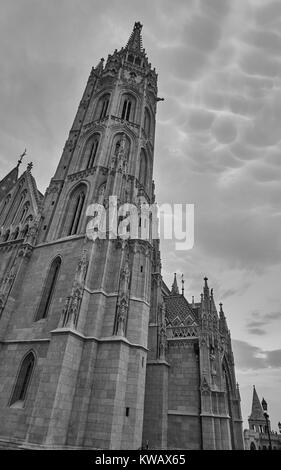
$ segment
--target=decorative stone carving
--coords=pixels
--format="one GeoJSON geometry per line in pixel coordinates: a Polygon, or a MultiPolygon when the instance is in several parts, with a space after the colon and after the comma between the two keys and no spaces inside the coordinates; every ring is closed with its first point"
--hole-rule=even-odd
{"type": "Polygon", "coordinates": [[[19,250],[18,255],[20,257],[30,259],[31,256],[33,251],[33,246],[29,245],[31,244],[26,244],[19,250]]]}
{"type": "Polygon", "coordinates": [[[127,320],[128,306],[127,302],[124,298],[122,299],[117,311],[117,326],[116,335],[119,336],[125,336],[126,318],[127,320]]]}
{"type": "Polygon", "coordinates": [[[201,384],[200,389],[202,394],[209,394],[211,391],[211,389],[206,377],[204,376],[201,380],[201,384]]]}
{"type": "Polygon", "coordinates": [[[129,247],[127,243],[124,259],[124,263],[120,275],[119,288],[119,292],[117,304],[116,320],[115,325],[115,330],[114,334],[120,336],[125,336],[127,319],[129,306],[130,282],[131,272],[129,264],[129,247]]]}
{"type": "Polygon", "coordinates": [[[84,287],[88,266],[88,261],[87,250],[84,249],[81,256],[76,269],[75,277],[71,293],[71,295],[66,298],[65,304],[62,312],[61,319],[61,327],[71,327],[76,329],[78,323],[80,308],[82,300],[84,287]]]}
{"type": "Polygon", "coordinates": [[[34,245],[36,241],[39,229],[39,227],[41,219],[41,215],[40,214],[36,216],[32,224],[29,228],[27,234],[25,242],[30,245],[34,245]]]}

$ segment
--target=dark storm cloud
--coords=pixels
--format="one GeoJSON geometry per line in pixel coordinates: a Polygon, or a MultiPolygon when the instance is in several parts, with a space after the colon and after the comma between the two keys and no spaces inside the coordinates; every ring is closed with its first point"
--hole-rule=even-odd
{"type": "Polygon", "coordinates": [[[263,328],[253,327],[248,327],[248,330],[250,334],[261,336],[266,334],[266,330],[262,329],[263,328]]]}
{"type": "Polygon", "coordinates": [[[281,368],[281,349],[270,351],[264,351],[257,347],[253,346],[247,342],[237,340],[233,340],[232,342],[234,353],[236,366],[238,370],[254,370],[272,368],[281,368]]]}
{"type": "Polygon", "coordinates": [[[248,331],[250,334],[259,335],[263,335],[267,333],[267,330],[273,322],[277,321],[281,319],[281,312],[279,311],[275,311],[277,312],[272,312],[264,314],[263,314],[259,312],[253,312],[252,315],[252,319],[251,319],[247,322],[246,327],[248,331]]]}

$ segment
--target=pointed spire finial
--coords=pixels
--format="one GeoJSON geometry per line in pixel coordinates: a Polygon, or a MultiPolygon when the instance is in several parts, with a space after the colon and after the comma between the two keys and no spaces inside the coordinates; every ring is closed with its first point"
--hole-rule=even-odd
{"type": "Polygon", "coordinates": [[[181,279],[182,277],[181,281],[182,285],[182,295],[184,295],[184,282],[185,284],[184,278],[184,274],[182,274],[181,279]]]}
{"type": "Polygon", "coordinates": [[[18,162],[17,167],[19,167],[22,163],[23,158],[26,156],[27,152],[26,148],[24,151],[20,156],[18,162]]]}
{"type": "Polygon", "coordinates": [[[134,26],[133,31],[130,36],[128,42],[126,46],[127,49],[133,50],[137,52],[142,52],[143,50],[141,32],[142,28],[142,24],[139,22],[135,22],[134,26]]]}
{"type": "Polygon", "coordinates": [[[27,171],[30,172],[31,172],[31,171],[33,167],[33,163],[31,162],[29,163],[28,163],[27,167],[27,171]]]}
{"type": "Polygon", "coordinates": [[[179,291],[177,283],[177,276],[175,272],[174,274],[174,280],[172,286],[171,293],[174,294],[179,294],[179,291]]]}
{"type": "Polygon", "coordinates": [[[195,307],[194,295],[193,297],[192,295],[192,307],[195,307]]]}
{"type": "Polygon", "coordinates": [[[209,290],[208,283],[208,279],[205,275],[204,280],[204,284],[205,282],[203,291],[204,293],[204,298],[208,300],[209,300],[209,290]]]}
{"type": "Polygon", "coordinates": [[[101,58],[99,63],[98,64],[96,68],[96,71],[99,72],[103,70],[104,58],[101,58]]]}

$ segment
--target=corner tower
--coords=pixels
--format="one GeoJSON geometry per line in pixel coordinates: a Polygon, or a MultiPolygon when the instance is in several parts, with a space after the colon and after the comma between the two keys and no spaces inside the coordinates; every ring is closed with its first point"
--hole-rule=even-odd
{"type": "Polygon", "coordinates": [[[100,61],[92,70],[55,174],[46,192],[40,213],[24,239],[21,255],[25,262],[15,264],[18,269],[0,320],[2,347],[0,353],[0,372],[5,379],[4,388],[0,401],[1,415],[0,436],[17,436],[13,445],[28,448],[75,448],[136,449],[141,447],[151,286],[153,249],[152,239],[98,239],[94,242],[86,237],[87,207],[95,201],[107,207],[110,195],[117,196],[118,205],[128,202],[137,205],[144,201],[151,203],[154,199],[152,180],[157,89],[157,75],[148,60],[142,45],[141,24],[136,23],[125,47],[100,61]]]}

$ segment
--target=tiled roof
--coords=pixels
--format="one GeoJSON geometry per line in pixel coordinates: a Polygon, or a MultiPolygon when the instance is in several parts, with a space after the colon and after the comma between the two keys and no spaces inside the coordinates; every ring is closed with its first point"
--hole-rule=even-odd
{"type": "Polygon", "coordinates": [[[194,313],[191,307],[188,302],[183,295],[179,294],[175,295],[171,295],[164,298],[166,307],[166,314],[167,324],[173,326],[183,326],[196,325],[197,321],[194,313]]]}

